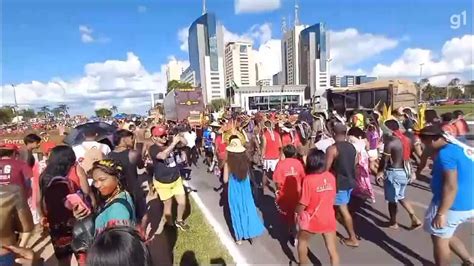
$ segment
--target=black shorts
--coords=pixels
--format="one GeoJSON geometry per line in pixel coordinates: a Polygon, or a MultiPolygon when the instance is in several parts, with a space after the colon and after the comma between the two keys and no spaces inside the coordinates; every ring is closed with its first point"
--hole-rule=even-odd
{"type": "Polygon", "coordinates": [[[208,147],[210,148],[205,148],[205,153],[206,157],[213,157],[213,153],[212,148],[208,147]]]}

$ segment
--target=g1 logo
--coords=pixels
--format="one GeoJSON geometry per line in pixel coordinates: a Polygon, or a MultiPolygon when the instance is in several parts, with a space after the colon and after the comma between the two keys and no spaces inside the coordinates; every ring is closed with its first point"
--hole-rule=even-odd
{"type": "Polygon", "coordinates": [[[462,26],[466,26],[467,22],[467,14],[466,9],[459,14],[454,14],[450,17],[451,29],[458,29],[462,26]]]}

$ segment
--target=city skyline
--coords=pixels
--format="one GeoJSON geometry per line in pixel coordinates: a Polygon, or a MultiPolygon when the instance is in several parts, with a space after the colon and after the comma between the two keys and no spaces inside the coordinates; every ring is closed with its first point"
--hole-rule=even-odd
{"type": "MultiPolygon", "coordinates": [[[[174,59],[182,66],[188,66],[186,31],[191,23],[201,15],[201,1],[182,1],[174,5],[167,1],[141,2],[123,1],[114,6],[108,1],[101,1],[97,4],[74,2],[68,6],[48,0],[42,5],[28,1],[7,1],[3,3],[4,16],[2,66],[2,104],[13,104],[11,83],[16,84],[18,103],[35,106],[62,103],[70,104],[74,113],[86,112],[91,114],[94,108],[116,105],[122,110],[142,112],[146,105],[143,99],[148,98],[150,91],[164,91],[166,82],[166,64],[174,59]],[[81,15],[87,10],[91,11],[89,15],[81,15]],[[168,13],[179,12],[179,17],[168,13]],[[32,14],[33,6],[39,11],[32,14]],[[115,14],[120,20],[112,19],[115,14]],[[90,103],[84,107],[84,100],[90,103]]],[[[400,1],[396,4],[365,1],[357,6],[348,1],[317,1],[299,0],[300,23],[307,25],[325,22],[330,32],[331,42],[331,74],[366,74],[370,76],[410,76],[416,78],[419,74],[420,63],[424,63],[423,70],[424,75],[431,75],[443,72],[459,72],[458,76],[465,80],[472,79],[472,40],[472,7],[468,1],[431,1],[429,6],[426,1],[400,1]],[[467,25],[460,24],[459,28],[453,30],[450,17],[467,10],[467,25]],[[427,15],[420,19],[412,15],[421,10],[427,15]],[[351,8],[356,11],[349,18],[351,8]]],[[[237,0],[233,1],[207,1],[207,10],[214,12],[223,26],[224,43],[237,40],[252,41],[256,53],[256,63],[263,63],[264,73],[259,73],[260,78],[270,79],[281,67],[281,21],[284,16],[288,25],[293,22],[294,1],[261,1],[262,5],[252,5],[251,1],[237,0]]]]}

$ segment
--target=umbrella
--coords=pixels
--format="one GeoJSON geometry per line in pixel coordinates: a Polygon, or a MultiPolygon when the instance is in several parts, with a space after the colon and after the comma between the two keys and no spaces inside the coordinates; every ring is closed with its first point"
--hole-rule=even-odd
{"type": "Polygon", "coordinates": [[[83,134],[85,130],[92,129],[98,134],[97,141],[104,140],[102,139],[108,138],[110,141],[112,136],[117,129],[117,127],[108,124],[104,122],[94,122],[90,123],[86,123],[78,126],[74,128],[66,138],[65,137],[64,143],[73,146],[81,144],[85,138],[83,134]]]}
{"type": "Polygon", "coordinates": [[[115,115],[114,118],[117,119],[123,119],[127,118],[127,114],[123,113],[119,113],[115,115]]]}

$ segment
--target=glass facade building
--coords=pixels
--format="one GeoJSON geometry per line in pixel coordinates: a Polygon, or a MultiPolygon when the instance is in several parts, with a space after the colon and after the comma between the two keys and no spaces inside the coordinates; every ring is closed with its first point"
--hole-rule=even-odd
{"type": "Polygon", "coordinates": [[[204,63],[204,56],[209,56],[210,62],[210,67],[211,71],[219,71],[218,61],[219,55],[218,39],[217,35],[216,16],[212,13],[206,13],[195,20],[189,28],[188,44],[190,67],[195,71],[196,85],[199,86],[202,82],[202,71],[201,67],[204,63]]]}

